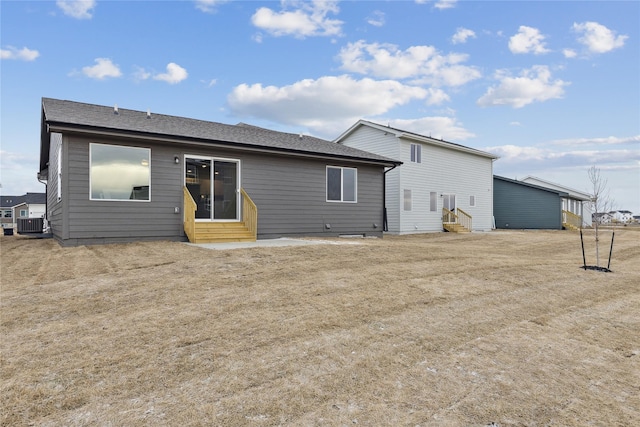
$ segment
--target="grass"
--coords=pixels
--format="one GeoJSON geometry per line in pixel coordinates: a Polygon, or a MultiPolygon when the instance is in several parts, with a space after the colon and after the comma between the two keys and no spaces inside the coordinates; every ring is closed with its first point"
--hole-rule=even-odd
{"type": "MultiPolygon", "coordinates": [[[[359,244],[247,249],[218,251],[169,242],[61,248],[53,241],[1,236],[1,425],[224,426],[311,425],[488,425],[640,425],[640,230],[624,229],[617,231],[610,273],[583,270],[579,236],[570,232],[499,232],[459,235],[444,233],[357,240],[359,244]]],[[[587,263],[594,264],[593,239],[586,233],[587,263]]]]}

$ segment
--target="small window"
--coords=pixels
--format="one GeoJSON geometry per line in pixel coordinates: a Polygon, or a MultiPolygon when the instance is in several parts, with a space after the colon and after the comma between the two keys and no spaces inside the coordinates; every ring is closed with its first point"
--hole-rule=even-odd
{"type": "Polygon", "coordinates": [[[437,193],[435,192],[430,192],[430,211],[432,212],[436,212],[437,210],[437,193]]]}
{"type": "Polygon", "coordinates": [[[417,163],[421,163],[421,145],[419,144],[411,144],[411,162],[417,163]]]}
{"type": "Polygon", "coordinates": [[[469,206],[471,207],[475,207],[475,196],[473,195],[471,195],[469,201],[469,206]]]}
{"type": "Polygon", "coordinates": [[[412,209],[412,194],[411,190],[405,188],[404,193],[404,210],[407,211],[411,211],[412,209]]]}
{"type": "Polygon", "coordinates": [[[20,210],[19,216],[20,218],[24,218],[28,217],[28,211],[23,209],[24,210],[20,210]]]}
{"type": "Polygon", "coordinates": [[[5,210],[3,213],[3,217],[6,218],[12,218],[12,211],[10,210],[5,210]]]}
{"type": "Polygon", "coordinates": [[[326,181],[326,195],[327,201],[342,202],[349,202],[353,203],[357,202],[357,169],[351,168],[327,166],[326,181]]]}
{"type": "Polygon", "coordinates": [[[99,144],[94,143],[90,145],[90,200],[144,201],[150,201],[150,149],[144,148],[99,144]]]}

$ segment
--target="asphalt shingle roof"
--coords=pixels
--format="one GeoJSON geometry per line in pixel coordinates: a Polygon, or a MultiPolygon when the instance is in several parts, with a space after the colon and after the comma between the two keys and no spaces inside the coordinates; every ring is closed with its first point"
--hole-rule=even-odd
{"type": "Polygon", "coordinates": [[[9,208],[23,203],[30,204],[46,204],[46,193],[29,193],[29,192],[24,195],[20,196],[0,196],[0,206],[4,208],[9,208]]]}
{"type": "Polygon", "coordinates": [[[202,142],[220,143],[257,149],[350,159],[391,165],[402,163],[389,158],[310,136],[274,131],[245,124],[233,125],[154,113],[118,108],[116,113],[114,107],[103,106],[48,98],[43,98],[43,111],[45,123],[52,125],[68,126],[97,131],[123,131],[150,136],[167,137],[202,142]]]}

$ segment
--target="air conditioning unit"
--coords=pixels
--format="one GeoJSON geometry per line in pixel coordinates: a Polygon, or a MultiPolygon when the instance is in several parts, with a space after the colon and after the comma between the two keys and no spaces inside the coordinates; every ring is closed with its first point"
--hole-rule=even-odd
{"type": "Polygon", "coordinates": [[[18,234],[26,234],[43,233],[43,218],[19,218],[17,223],[18,229],[18,234]]]}

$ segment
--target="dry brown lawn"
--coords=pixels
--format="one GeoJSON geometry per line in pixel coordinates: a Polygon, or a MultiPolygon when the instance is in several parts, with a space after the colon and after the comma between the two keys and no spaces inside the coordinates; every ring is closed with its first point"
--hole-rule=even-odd
{"type": "MultiPolygon", "coordinates": [[[[61,248],[53,240],[36,240],[17,236],[1,238],[1,425],[74,426],[274,426],[389,426],[482,426],[494,422],[501,426],[640,426],[640,230],[617,230],[610,273],[583,270],[579,235],[571,232],[497,232],[460,235],[446,233],[353,240],[348,244],[322,244],[310,246],[216,251],[169,242],[61,248]]],[[[595,264],[594,241],[587,235],[588,264],[595,264]]],[[[606,265],[610,234],[606,231],[600,251],[606,265]]]]}

